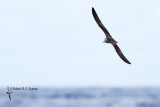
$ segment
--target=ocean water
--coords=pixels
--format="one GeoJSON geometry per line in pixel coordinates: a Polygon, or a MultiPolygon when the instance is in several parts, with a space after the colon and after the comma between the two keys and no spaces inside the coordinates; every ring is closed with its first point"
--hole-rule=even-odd
{"type": "Polygon", "coordinates": [[[52,88],[38,88],[38,90],[10,90],[14,93],[11,94],[11,98],[12,100],[10,101],[7,94],[6,93],[7,89],[0,90],[0,107],[160,107],[160,88],[52,88]]]}

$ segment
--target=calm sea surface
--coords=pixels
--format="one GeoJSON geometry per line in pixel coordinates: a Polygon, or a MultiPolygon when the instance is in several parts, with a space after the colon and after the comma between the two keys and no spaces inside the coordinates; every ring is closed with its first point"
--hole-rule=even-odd
{"type": "Polygon", "coordinates": [[[1,89],[0,92],[0,107],[160,107],[160,88],[66,88],[62,89],[58,88],[38,88],[38,90],[11,90],[12,92],[11,97],[12,101],[9,101],[8,95],[6,93],[7,89],[1,89]]]}

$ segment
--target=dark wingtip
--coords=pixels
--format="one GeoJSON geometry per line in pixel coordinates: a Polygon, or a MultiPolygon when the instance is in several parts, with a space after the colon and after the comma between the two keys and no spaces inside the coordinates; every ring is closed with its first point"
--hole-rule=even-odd
{"type": "Polygon", "coordinates": [[[126,63],[130,64],[132,63],[128,62],[126,63]]]}
{"type": "Polygon", "coordinates": [[[92,8],[92,12],[95,11],[93,7],[92,8]]]}

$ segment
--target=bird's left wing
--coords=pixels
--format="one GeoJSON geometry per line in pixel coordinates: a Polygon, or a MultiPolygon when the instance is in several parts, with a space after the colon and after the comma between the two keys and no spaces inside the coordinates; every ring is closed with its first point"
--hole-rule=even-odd
{"type": "Polygon", "coordinates": [[[9,93],[9,98],[11,102],[11,95],[9,93]]]}

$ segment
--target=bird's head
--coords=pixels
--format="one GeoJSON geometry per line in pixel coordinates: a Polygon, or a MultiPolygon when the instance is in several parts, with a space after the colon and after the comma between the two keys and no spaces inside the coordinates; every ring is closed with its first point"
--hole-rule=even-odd
{"type": "Polygon", "coordinates": [[[106,37],[103,42],[104,43],[110,43],[110,42],[106,37]]]}

